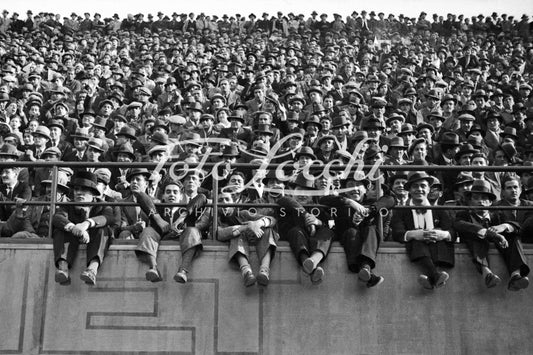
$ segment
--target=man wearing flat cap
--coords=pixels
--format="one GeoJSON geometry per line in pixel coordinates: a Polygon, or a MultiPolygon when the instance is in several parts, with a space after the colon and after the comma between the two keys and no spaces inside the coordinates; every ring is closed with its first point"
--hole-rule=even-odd
{"type": "Polygon", "coordinates": [[[98,202],[100,193],[97,187],[97,179],[94,173],[81,171],[72,177],[70,184],[73,194],[73,201],[81,204],[74,206],[59,206],[53,218],[53,227],[54,263],[56,267],[55,281],[63,285],[70,284],[69,270],[74,262],[80,244],[87,244],[87,268],[81,273],[80,278],[88,284],[95,285],[98,268],[102,264],[106,251],[109,246],[109,240],[111,233],[109,226],[115,223],[115,217],[113,213],[113,209],[109,206],[101,204],[93,206],[82,205],[87,202],[98,202]]]}

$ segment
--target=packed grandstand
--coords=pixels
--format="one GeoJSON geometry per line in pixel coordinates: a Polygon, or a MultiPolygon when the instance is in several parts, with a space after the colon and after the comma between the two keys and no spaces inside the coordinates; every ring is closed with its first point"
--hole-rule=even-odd
{"type": "MultiPolygon", "coordinates": [[[[528,272],[520,242],[531,242],[533,187],[533,45],[529,18],[494,13],[470,18],[453,14],[408,16],[361,11],[348,16],[320,14],[216,15],[172,13],[102,17],[97,13],[62,15],[28,11],[26,20],[4,9],[0,22],[0,97],[2,186],[1,237],[54,237],[58,283],[70,283],[67,239],[92,244],[90,263],[81,278],[93,284],[109,239],[138,239],[137,255],[150,266],[145,278],[154,282],[162,279],[156,265],[157,246],[162,239],[179,239],[184,259],[174,279],[185,283],[196,250],[207,236],[230,243],[230,258],[240,265],[245,286],[268,283],[270,261],[279,239],[288,241],[301,267],[317,283],[324,275],[321,265],[334,239],[345,245],[349,267],[371,288],[384,280],[373,273],[375,253],[382,239],[406,243],[411,258],[425,270],[419,281],[424,288],[442,287],[449,277],[439,266],[453,267],[453,242],[466,241],[476,259],[483,260],[478,244],[495,243],[510,262],[510,291],[528,287],[528,272]],[[252,274],[242,242],[256,245],[262,263],[257,278],[252,274]],[[38,163],[59,161],[77,163],[55,169],[38,163]],[[373,255],[361,257],[361,234],[373,255]],[[112,207],[89,203],[102,200],[127,203],[112,207]],[[450,206],[450,210],[436,209],[427,216],[427,206],[450,206]],[[158,167],[128,166],[135,162],[151,162],[158,167]],[[209,209],[213,200],[231,207],[209,209]],[[401,166],[416,166],[418,171],[402,170],[401,166]],[[69,201],[80,202],[80,206],[58,204],[69,201]],[[490,209],[490,205],[521,208],[490,209]],[[176,216],[172,204],[183,207],[176,216]],[[316,212],[304,210],[314,203],[316,212]],[[365,166],[353,174],[354,165],[365,166]],[[18,166],[17,161],[37,163],[18,166]],[[401,224],[412,217],[414,224],[401,224]],[[403,211],[399,206],[415,206],[403,211]]],[[[497,286],[499,279],[482,260],[476,264],[488,287],[497,286]]]]}

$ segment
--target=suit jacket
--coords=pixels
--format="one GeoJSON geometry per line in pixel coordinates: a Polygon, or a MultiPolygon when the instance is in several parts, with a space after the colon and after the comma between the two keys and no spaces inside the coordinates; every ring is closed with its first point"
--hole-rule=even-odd
{"type": "MultiPolygon", "coordinates": [[[[404,236],[407,231],[415,229],[413,217],[411,210],[397,210],[394,211],[391,223],[392,236],[393,240],[400,242],[404,242],[404,236]]],[[[432,210],[435,230],[438,228],[450,232],[453,241],[455,238],[455,233],[453,229],[453,222],[447,212],[443,210],[432,210]]]]}
{"type": "MultiPolygon", "coordinates": [[[[522,226],[528,218],[533,218],[533,210],[502,210],[496,212],[495,215],[496,224],[504,223],[508,223],[512,225],[518,233],[520,231],[522,226]]],[[[500,200],[493,203],[493,206],[512,206],[508,201],[504,200],[500,200]]],[[[533,202],[528,200],[521,199],[519,206],[533,206],[533,202]]]]}
{"type": "MultiPolygon", "coordinates": [[[[148,225],[149,219],[147,215],[141,210],[138,211],[137,206],[121,206],[121,217],[120,230],[128,226],[132,226],[140,219],[148,225]]],[[[134,202],[134,197],[131,193],[128,197],[118,201],[120,202],[134,202]]]]}
{"type": "MultiPolygon", "coordinates": [[[[32,194],[31,189],[28,183],[18,181],[13,190],[12,195],[8,197],[6,185],[0,185],[0,197],[1,201],[14,201],[16,197],[27,200],[31,200],[32,194]]],[[[2,205],[0,208],[0,220],[6,221],[15,209],[15,205],[2,205]]]]}
{"type": "Polygon", "coordinates": [[[480,219],[480,217],[471,211],[461,211],[456,214],[456,217],[453,225],[456,232],[462,241],[479,239],[478,232],[482,229],[496,224],[497,217],[494,213],[490,214],[490,221],[486,221],[487,225],[483,224],[486,223],[480,219]]]}
{"type": "MultiPolygon", "coordinates": [[[[91,206],[88,217],[82,215],[81,211],[74,206],[60,206],[54,215],[53,220],[53,226],[58,229],[63,230],[68,223],[72,223],[76,224],[84,221],[88,218],[91,218],[96,224],[94,228],[100,228],[111,225],[116,222],[112,207],[101,204],[103,205],[91,206]]],[[[100,199],[96,198],[94,202],[104,202],[100,199]]]]}

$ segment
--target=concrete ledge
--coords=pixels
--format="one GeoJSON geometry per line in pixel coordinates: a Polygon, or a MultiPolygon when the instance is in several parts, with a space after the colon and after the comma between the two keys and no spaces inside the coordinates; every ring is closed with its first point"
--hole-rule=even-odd
{"type": "MultiPolygon", "coordinates": [[[[444,288],[431,291],[422,290],[416,281],[419,271],[407,259],[402,244],[385,242],[378,257],[376,271],[385,277],[385,282],[374,289],[368,289],[347,270],[342,248],[336,243],[325,263],[326,274],[323,284],[312,286],[308,276],[300,271],[286,243],[281,243],[271,269],[271,283],[267,288],[243,286],[239,272],[228,263],[226,245],[208,240],[203,251],[195,261],[188,284],[177,284],[172,278],[180,261],[179,246],[174,242],[163,243],[158,260],[165,281],[153,284],[144,279],[145,266],[139,263],[132,251],[136,241],[115,241],[99,273],[97,287],[86,286],[78,277],[86,262],[83,247],[72,272],[71,286],[60,286],[54,282],[51,240],[18,240],[0,239],[0,354],[339,354],[473,354],[533,353],[533,340],[529,326],[533,321],[531,289],[515,293],[506,290],[508,275],[496,250],[491,251],[492,268],[505,281],[495,289],[487,289],[473,267],[466,249],[459,245],[456,254],[456,267],[450,271],[450,280],[444,288]]],[[[533,248],[529,244],[525,249],[529,262],[533,262],[533,248]]],[[[253,268],[257,271],[257,259],[253,256],[253,268]]]]}

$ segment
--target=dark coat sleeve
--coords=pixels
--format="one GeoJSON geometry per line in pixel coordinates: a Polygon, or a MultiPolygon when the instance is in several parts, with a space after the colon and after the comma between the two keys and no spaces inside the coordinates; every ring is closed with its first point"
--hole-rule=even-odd
{"type": "Polygon", "coordinates": [[[475,239],[479,239],[478,231],[484,228],[480,224],[472,222],[472,218],[470,217],[470,213],[466,211],[462,211],[456,214],[456,218],[453,224],[454,229],[459,237],[462,239],[468,239],[472,240],[475,239]]]}

